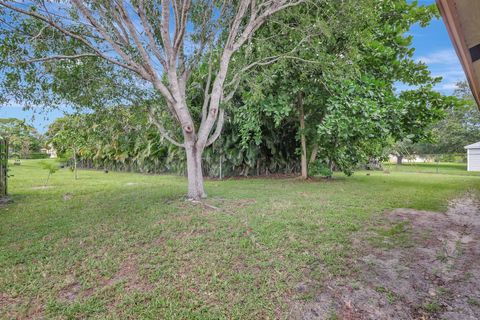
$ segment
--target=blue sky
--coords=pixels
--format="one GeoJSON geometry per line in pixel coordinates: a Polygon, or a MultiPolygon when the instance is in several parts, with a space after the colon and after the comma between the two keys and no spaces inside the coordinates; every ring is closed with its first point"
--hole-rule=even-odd
{"type": "MultiPolygon", "coordinates": [[[[459,60],[455,52],[455,50],[451,42],[444,24],[440,18],[432,21],[428,27],[422,28],[419,26],[414,26],[409,33],[414,36],[412,45],[415,49],[415,58],[424,62],[428,65],[430,70],[434,76],[440,76],[444,79],[441,84],[435,89],[445,94],[452,93],[456,83],[461,80],[465,80],[465,76],[459,60]]],[[[433,4],[435,0],[420,0],[419,4],[433,4]]]]}
{"type": "MultiPolygon", "coordinates": [[[[415,59],[420,60],[426,63],[434,76],[441,76],[443,80],[436,89],[445,94],[451,94],[457,82],[465,79],[463,71],[442,20],[433,20],[426,29],[419,26],[414,26],[410,32],[414,37],[412,46],[415,48],[415,59]]],[[[35,113],[32,111],[24,111],[21,106],[10,106],[0,106],[0,118],[7,117],[14,117],[25,120],[29,123],[34,125],[41,133],[45,132],[48,126],[54,119],[63,116],[63,111],[58,110],[45,113],[35,113]]],[[[432,4],[435,0],[420,0],[419,4],[432,4]]],[[[402,90],[401,84],[398,89],[402,90]]]]}

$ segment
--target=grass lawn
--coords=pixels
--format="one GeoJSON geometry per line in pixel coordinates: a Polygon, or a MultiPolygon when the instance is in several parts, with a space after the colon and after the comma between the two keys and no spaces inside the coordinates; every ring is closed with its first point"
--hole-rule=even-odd
{"type": "Polygon", "coordinates": [[[480,172],[471,172],[467,171],[467,163],[405,163],[401,165],[387,163],[383,165],[385,169],[394,172],[408,172],[431,173],[448,174],[463,175],[480,176],[480,172]]]}
{"type": "MultiPolygon", "coordinates": [[[[83,318],[116,319],[288,319],[289,308],[294,301],[313,299],[311,295],[296,291],[297,283],[315,281],[320,291],[323,279],[348,275],[355,272],[356,251],[352,249],[352,234],[365,229],[386,210],[400,207],[430,210],[444,210],[448,201],[469,191],[480,195],[480,177],[476,174],[467,174],[455,166],[442,168],[439,174],[403,172],[392,168],[389,175],[382,172],[359,172],[351,177],[337,176],[332,180],[302,182],[295,179],[233,179],[221,181],[206,181],[207,205],[193,204],[183,200],[187,182],[183,177],[80,171],[76,182],[69,170],[63,169],[52,175],[48,188],[40,188],[48,173],[39,167],[39,161],[22,161],[22,166],[11,166],[10,193],[14,202],[0,208],[0,318],[35,318],[62,319],[83,318]]],[[[430,166],[416,165],[419,171],[434,172],[430,166]]]]}

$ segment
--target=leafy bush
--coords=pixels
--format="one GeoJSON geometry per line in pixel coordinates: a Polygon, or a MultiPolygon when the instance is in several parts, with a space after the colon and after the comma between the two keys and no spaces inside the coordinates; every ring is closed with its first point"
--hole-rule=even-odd
{"type": "Polygon", "coordinates": [[[12,159],[20,159],[20,154],[17,152],[12,152],[10,153],[9,154],[9,158],[12,159]]]}
{"type": "Polygon", "coordinates": [[[35,153],[30,153],[30,155],[26,158],[31,159],[45,159],[49,158],[49,155],[45,153],[37,152],[33,152],[35,153]]]}
{"type": "Polygon", "coordinates": [[[465,155],[451,154],[444,154],[436,156],[436,160],[437,160],[441,162],[449,162],[462,163],[466,163],[466,153],[465,155]]]}
{"type": "Polygon", "coordinates": [[[332,177],[333,173],[326,165],[319,161],[310,164],[308,169],[309,173],[308,171],[309,176],[317,176],[328,177],[332,177]]]}

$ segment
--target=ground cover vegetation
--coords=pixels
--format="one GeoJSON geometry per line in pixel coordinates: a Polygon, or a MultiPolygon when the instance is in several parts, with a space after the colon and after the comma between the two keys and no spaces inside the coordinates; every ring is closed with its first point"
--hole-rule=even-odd
{"type": "MultiPolygon", "coordinates": [[[[363,251],[372,244],[378,249],[411,247],[408,222],[385,221],[383,213],[396,208],[436,211],[445,211],[449,201],[469,193],[472,198],[480,193],[478,176],[471,175],[400,172],[357,172],[351,178],[337,173],[332,180],[304,182],[297,179],[250,179],[206,180],[206,189],[212,196],[201,205],[183,200],[186,178],[168,175],[148,175],[90,170],[82,170],[77,181],[67,167],[51,175],[47,187],[43,186],[48,173],[42,167],[42,160],[24,160],[21,166],[13,166],[10,191],[13,202],[0,208],[2,223],[0,227],[0,317],[11,318],[43,317],[48,318],[76,318],[215,319],[290,318],[294,306],[317,302],[319,294],[328,292],[329,279],[343,279],[359,288],[369,288],[361,279],[361,258],[370,254],[363,251]]],[[[391,289],[386,282],[384,291],[374,291],[387,300],[391,289]]],[[[401,293],[396,293],[392,307],[402,302],[401,293]]],[[[416,237],[428,238],[429,233],[415,233],[416,237]]],[[[425,309],[436,301],[425,300],[425,309]]]]}

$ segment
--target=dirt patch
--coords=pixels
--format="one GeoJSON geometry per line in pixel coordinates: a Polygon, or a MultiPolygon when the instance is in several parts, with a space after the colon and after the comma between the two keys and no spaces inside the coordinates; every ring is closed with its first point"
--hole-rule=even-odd
{"type": "Polygon", "coordinates": [[[6,310],[6,308],[10,306],[14,306],[20,303],[19,300],[11,297],[6,294],[2,293],[0,293],[0,309],[5,310],[6,310]]]}
{"type": "Polygon", "coordinates": [[[76,282],[75,282],[66,286],[60,291],[59,296],[58,296],[61,301],[69,302],[73,302],[82,291],[82,288],[80,284],[76,282]]]}
{"type": "MultiPolygon", "coordinates": [[[[177,201],[177,207],[179,210],[200,208],[203,213],[207,214],[211,212],[223,212],[229,214],[237,214],[236,210],[247,207],[253,205],[257,203],[256,199],[251,198],[239,199],[236,200],[232,199],[216,198],[214,197],[207,200],[195,201],[187,200],[181,201],[177,201]]],[[[175,203],[175,201],[168,201],[167,204],[175,203]]]]}
{"type": "Polygon", "coordinates": [[[153,290],[154,288],[147,280],[142,278],[140,275],[138,267],[138,261],[133,257],[127,257],[122,263],[113,277],[101,280],[99,286],[95,288],[84,289],[79,283],[74,280],[72,276],[68,276],[66,282],[68,284],[61,289],[58,295],[59,300],[69,303],[73,302],[78,298],[87,298],[109,287],[122,283],[123,285],[123,290],[128,293],[130,292],[137,291],[145,292],[153,290]]]}
{"type": "Polygon", "coordinates": [[[294,179],[300,177],[296,174],[283,174],[280,173],[276,174],[271,174],[249,175],[239,175],[223,177],[223,179],[220,179],[216,177],[209,177],[205,179],[215,181],[230,180],[241,180],[250,179],[248,180],[257,179],[281,179],[279,180],[286,179],[294,179]]]}
{"type": "Polygon", "coordinates": [[[4,293],[0,293],[0,319],[40,319],[44,309],[43,304],[38,298],[28,300],[23,297],[19,297],[13,298],[4,293]],[[24,315],[19,315],[16,308],[23,308],[24,312],[24,315]]]}
{"type": "Polygon", "coordinates": [[[117,283],[124,282],[124,289],[126,292],[137,291],[147,292],[148,291],[153,290],[153,286],[140,276],[138,265],[138,261],[132,257],[128,257],[120,266],[120,267],[116,274],[110,279],[105,281],[104,286],[109,286],[114,285],[117,283]]]}
{"type": "Polygon", "coordinates": [[[55,186],[35,186],[30,189],[34,190],[43,190],[52,188],[55,186]]]}
{"type": "Polygon", "coordinates": [[[10,198],[5,196],[0,196],[0,206],[3,206],[11,203],[14,201],[10,198]]]}
{"type": "Polygon", "coordinates": [[[257,203],[257,200],[253,198],[235,199],[237,200],[229,199],[212,198],[212,200],[217,207],[218,205],[218,209],[227,213],[232,214],[237,214],[236,210],[248,207],[257,203]]]}
{"type": "Polygon", "coordinates": [[[73,198],[73,194],[69,193],[67,193],[63,195],[63,200],[66,201],[71,200],[73,198]]]}
{"type": "MultiPolygon", "coordinates": [[[[389,212],[387,218],[394,227],[384,231],[385,240],[399,238],[404,239],[395,245],[389,246],[370,241],[365,236],[355,241],[354,246],[362,253],[361,257],[355,264],[359,271],[349,279],[332,279],[324,283],[312,302],[296,303],[292,309],[292,318],[301,319],[448,319],[457,320],[480,319],[480,203],[471,196],[452,201],[446,213],[399,209],[389,212]]],[[[296,288],[299,292],[309,290],[309,284],[301,284],[296,288]]]]}

